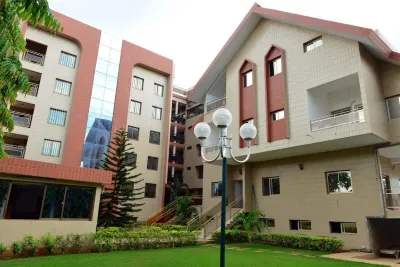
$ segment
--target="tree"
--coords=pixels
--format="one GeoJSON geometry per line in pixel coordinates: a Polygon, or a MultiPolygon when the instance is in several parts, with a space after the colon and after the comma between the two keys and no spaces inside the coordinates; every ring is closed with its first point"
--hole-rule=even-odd
{"type": "Polygon", "coordinates": [[[101,160],[100,168],[109,171],[113,172],[112,181],[112,186],[107,187],[101,196],[99,211],[98,227],[108,227],[112,226],[121,227],[125,226],[136,221],[135,213],[141,211],[141,207],[145,203],[135,203],[144,198],[144,187],[138,187],[137,184],[144,180],[139,178],[141,174],[132,175],[132,171],[136,168],[136,155],[133,151],[133,147],[129,142],[125,129],[121,128],[116,132],[115,136],[108,146],[108,152],[104,154],[105,158],[101,160]]]}
{"type": "Polygon", "coordinates": [[[20,27],[23,22],[28,23],[33,26],[41,25],[47,29],[55,33],[62,30],[61,24],[57,20],[51,12],[47,0],[1,0],[0,5],[0,126],[0,159],[8,155],[4,152],[3,145],[4,132],[3,127],[8,131],[12,131],[14,127],[14,122],[11,114],[8,108],[8,104],[14,104],[17,98],[18,92],[25,94],[29,92],[29,81],[27,76],[23,70],[22,65],[19,59],[19,54],[25,51],[25,47],[26,43],[20,27]]]}
{"type": "Polygon", "coordinates": [[[260,233],[263,228],[267,228],[267,224],[264,221],[260,220],[266,216],[259,210],[255,210],[248,213],[242,212],[237,213],[232,220],[238,223],[235,227],[236,230],[252,231],[255,227],[260,233]]]}
{"type": "Polygon", "coordinates": [[[178,177],[175,177],[173,181],[167,183],[170,185],[170,189],[171,201],[175,201],[180,193],[184,193],[185,196],[187,192],[189,188],[189,187],[186,183],[182,183],[178,177]]]}
{"type": "Polygon", "coordinates": [[[191,197],[179,197],[177,198],[176,219],[176,223],[182,225],[187,225],[188,221],[194,216],[198,215],[198,211],[195,206],[193,206],[194,201],[193,201],[191,197]]]}

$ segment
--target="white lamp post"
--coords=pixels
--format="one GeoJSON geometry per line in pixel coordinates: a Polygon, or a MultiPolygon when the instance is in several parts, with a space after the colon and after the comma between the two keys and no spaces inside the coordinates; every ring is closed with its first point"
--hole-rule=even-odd
{"type": "Polygon", "coordinates": [[[229,110],[224,108],[220,108],[213,113],[213,122],[219,129],[219,136],[218,153],[216,157],[210,160],[205,158],[204,153],[204,143],[211,133],[211,128],[207,123],[201,122],[196,125],[194,131],[195,136],[200,139],[201,153],[202,158],[207,162],[212,162],[216,160],[221,156],[223,161],[222,164],[222,185],[221,218],[221,227],[220,250],[220,266],[225,267],[225,244],[226,210],[226,198],[227,176],[227,167],[226,150],[229,150],[230,155],[233,160],[239,163],[244,163],[250,158],[251,140],[255,138],[257,131],[256,127],[250,123],[246,123],[241,126],[239,131],[242,138],[246,141],[247,147],[247,155],[245,159],[241,161],[236,159],[233,155],[232,150],[232,137],[228,137],[227,128],[232,123],[232,116],[229,110]]]}

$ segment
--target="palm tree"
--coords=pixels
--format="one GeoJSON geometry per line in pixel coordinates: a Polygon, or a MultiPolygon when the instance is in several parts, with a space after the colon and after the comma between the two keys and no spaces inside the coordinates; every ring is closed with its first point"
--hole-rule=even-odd
{"type": "Polygon", "coordinates": [[[263,228],[267,228],[267,224],[262,220],[260,220],[266,216],[259,210],[255,210],[248,213],[242,212],[237,213],[234,217],[232,221],[239,223],[235,226],[235,230],[237,230],[252,231],[255,227],[260,233],[263,228]]]}
{"type": "Polygon", "coordinates": [[[177,198],[176,219],[176,223],[180,225],[187,225],[187,223],[192,217],[197,215],[198,211],[194,205],[193,207],[194,202],[191,197],[179,197],[177,198]]]}
{"type": "Polygon", "coordinates": [[[189,187],[186,183],[182,183],[179,178],[175,177],[173,181],[168,182],[168,184],[170,187],[171,202],[177,199],[177,198],[180,193],[184,193],[184,195],[187,195],[189,188],[189,187]]]}
{"type": "Polygon", "coordinates": [[[25,47],[26,43],[20,27],[23,22],[35,26],[40,25],[49,30],[56,33],[62,30],[62,26],[57,20],[51,12],[47,0],[2,0],[0,3],[0,127],[0,157],[1,158],[8,156],[4,151],[3,146],[3,140],[4,134],[3,127],[10,132],[14,129],[14,122],[11,114],[8,108],[8,104],[13,104],[16,100],[18,92],[25,94],[29,91],[29,80],[22,68],[22,65],[19,59],[19,54],[25,51],[25,47]]]}

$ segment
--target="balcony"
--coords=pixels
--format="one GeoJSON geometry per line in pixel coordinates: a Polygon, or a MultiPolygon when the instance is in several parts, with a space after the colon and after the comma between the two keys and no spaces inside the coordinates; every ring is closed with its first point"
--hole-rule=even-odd
{"type": "Polygon", "coordinates": [[[24,158],[28,137],[28,136],[11,133],[5,133],[4,138],[4,151],[12,158],[24,158]]]}
{"type": "Polygon", "coordinates": [[[340,113],[329,116],[309,122],[311,123],[311,131],[315,131],[325,129],[342,125],[352,123],[358,123],[363,122],[365,121],[364,116],[364,111],[360,105],[358,108],[360,110],[352,111],[344,111],[340,113]]]}
{"type": "Polygon", "coordinates": [[[171,120],[172,122],[176,122],[181,124],[185,124],[185,122],[186,120],[184,115],[179,115],[171,114],[171,120]]]}
{"type": "Polygon", "coordinates": [[[226,105],[226,98],[225,96],[223,97],[218,99],[207,103],[206,108],[207,113],[211,112],[221,107],[225,107],[226,105]]]}
{"type": "Polygon", "coordinates": [[[188,119],[195,117],[204,113],[204,105],[202,104],[196,104],[198,105],[188,108],[187,113],[188,119]]]}
{"type": "Polygon", "coordinates": [[[26,50],[21,58],[25,61],[42,66],[44,65],[46,52],[47,52],[47,46],[30,40],[26,40],[26,50]]]}
{"type": "Polygon", "coordinates": [[[23,146],[13,145],[9,144],[5,144],[4,146],[4,150],[8,155],[11,158],[24,158],[25,151],[25,147],[23,146]]]}
{"type": "Polygon", "coordinates": [[[12,116],[15,123],[15,125],[23,127],[30,128],[31,123],[32,115],[20,112],[12,111],[11,112],[12,116]]]}
{"type": "Polygon", "coordinates": [[[38,83],[30,82],[29,81],[30,87],[30,89],[28,93],[29,95],[34,96],[36,97],[39,89],[39,85],[38,83]]]}
{"type": "Polygon", "coordinates": [[[184,144],[185,142],[185,137],[181,135],[171,135],[170,137],[170,141],[172,142],[181,143],[179,144],[184,144]]]}

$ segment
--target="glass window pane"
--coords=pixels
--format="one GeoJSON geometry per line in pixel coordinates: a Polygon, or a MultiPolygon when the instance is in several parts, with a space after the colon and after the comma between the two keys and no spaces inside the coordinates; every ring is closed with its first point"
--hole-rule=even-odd
{"type": "Polygon", "coordinates": [[[101,38],[100,43],[109,47],[111,47],[112,41],[112,35],[109,34],[104,32],[101,32],[101,38]]]}
{"type": "Polygon", "coordinates": [[[400,118],[400,96],[395,96],[397,97],[394,97],[387,99],[387,103],[390,117],[390,119],[400,118]]]}
{"type": "Polygon", "coordinates": [[[108,116],[112,117],[111,116],[113,115],[113,111],[114,105],[111,103],[105,102],[104,100],[102,108],[102,114],[108,116]]]}
{"type": "Polygon", "coordinates": [[[116,95],[115,91],[107,89],[105,89],[104,93],[104,97],[103,99],[108,102],[113,103],[115,102],[115,93],[116,95]]]}
{"type": "Polygon", "coordinates": [[[317,39],[316,41],[315,39],[314,46],[315,48],[321,46],[323,43],[322,39],[317,39]]]}
{"type": "Polygon", "coordinates": [[[357,233],[357,228],[356,223],[342,223],[342,232],[347,233],[357,233]]]}
{"type": "Polygon", "coordinates": [[[98,57],[100,58],[108,61],[110,56],[110,48],[107,47],[103,45],[100,45],[99,48],[98,57]]]}
{"type": "Polygon", "coordinates": [[[108,76],[107,75],[106,82],[106,88],[113,89],[111,90],[116,90],[117,84],[117,79],[116,77],[108,76]]]}
{"type": "Polygon", "coordinates": [[[41,206],[43,198],[44,193],[45,185],[41,184],[25,183],[16,183],[16,182],[12,184],[6,212],[7,216],[7,219],[32,219],[37,220],[40,216],[41,206]]]}
{"type": "Polygon", "coordinates": [[[327,174],[328,186],[328,192],[331,193],[338,192],[338,173],[329,173],[327,174]]]}
{"type": "Polygon", "coordinates": [[[263,181],[263,196],[269,196],[270,194],[270,187],[269,178],[263,178],[262,183],[263,181]]]}
{"type": "Polygon", "coordinates": [[[121,51],[122,45],[122,39],[118,38],[114,36],[112,37],[112,41],[111,48],[112,48],[118,51],[121,51]]]}
{"type": "Polygon", "coordinates": [[[42,218],[61,218],[62,207],[64,199],[65,190],[66,186],[52,185],[47,185],[47,187],[43,205],[42,216],[42,218]]]}
{"type": "Polygon", "coordinates": [[[107,74],[114,77],[118,77],[119,65],[111,63],[108,63],[108,67],[107,74]]]}
{"type": "Polygon", "coordinates": [[[104,94],[104,90],[105,88],[101,86],[95,85],[93,85],[92,93],[92,97],[102,100],[103,100],[104,94]]]}
{"type": "Polygon", "coordinates": [[[120,52],[115,50],[111,49],[110,53],[110,57],[109,60],[111,63],[118,64],[120,63],[120,52]]]}
{"type": "Polygon", "coordinates": [[[97,113],[97,114],[101,114],[102,112],[102,103],[103,101],[92,98],[90,104],[90,112],[97,113]]]}
{"type": "Polygon", "coordinates": [[[6,181],[0,181],[0,218],[3,218],[5,212],[5,208],[7,200],[9,189],[11,183],[6,181]]]}
{"type": "Polygon", "coordinates": [[[299,221],[299,229],[306,230],[311,230],[311,221],[299,221]]]}
{"type": "Polygon", "coordinates": [[[95,72],[94,80],[94,84],[97,85],[102,86],[104,87],[106,83],[106,74],[104,74],[100,72],[95,72]]]}
{"type": "Polygon", "coordinates": [[[352,186],[351,173],[346,171],[347,172],[340,172],[339,175],[339,192],[352,192],[352,186]]]}
{"type": "Polygon", "coordinates": [[[275,195],[276,194],[280,194],[280,183],[279,178],[272,178],[271,181],[271,185],[272,191],[271,193],[275,195]]]}
{"type": "Polygon", "coordinates": [[[96,118],[97,117],[99,116],[93,113],[89,112],[87,124],[87,127],[90,127],[88,128],[92,127],[96,118]]]}
{"type": "Polygon", "coordinates": [[[96,66],[96,71],[104,73],[107,73],[108,62],[105,60],[101,59],[97,59],[96,66]]]}
{"type": "Polygon", "coordinates": [[[93,203],[95,192],[95,188],[75,187],[68,187],[66,195],[63,218],[81,218],[90,219],[92,210],[93,203]]]}

